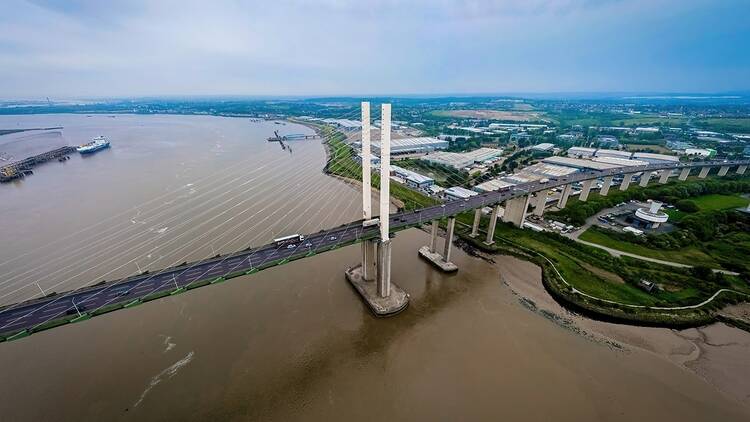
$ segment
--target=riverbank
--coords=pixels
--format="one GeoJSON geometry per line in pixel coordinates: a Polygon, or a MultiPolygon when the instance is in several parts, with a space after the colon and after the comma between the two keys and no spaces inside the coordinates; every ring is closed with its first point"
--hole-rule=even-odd
{"type": "MultiPolygon", "coordinates": [[[[502,255],[488,255],[484,258],[497,262],[503,281],[517,297],[521,305],[547,319],[590,340],[626,354],[639,350],[659,357],[699,377],[716,389],[750,408],[750,397],[746,395],[750,388],[750,368],[746,364],[750,349],[750,333],[738,329],[722,323],[712,323],[698,327],[682,329],[674,329],[617,324],[589,318],[568,309],[551,296],[542,281],[541,268],[537,266],[539,277],[522,277],[522,269],[515,270],[518,265],[502,265],[506,261],[515,259],[502,255]]],[[[750,305],[730,306],[735,314],[750,313],[750,305]]]]}
{"type": "Polygon", "coordinates": [[[701,302],[679,306],[661,306],[636,304],[602,298],[583,292],[566,279],[552,260],[540,252],[522,245],[496,233],[494,245],[489,246],[477,239],[469,237],[467,229],[456,230],[462,240],[473,247],[484,252],[508,254],[533,262],[542,268],[542,282],[548,293],[561,304],[575,312],[597,320],[643,326],[674,328],[682,328],[699,327],[719,321],[719,311],[725,306],[747,301],[750,296],[730,289],[719,289],[701,302]]]}

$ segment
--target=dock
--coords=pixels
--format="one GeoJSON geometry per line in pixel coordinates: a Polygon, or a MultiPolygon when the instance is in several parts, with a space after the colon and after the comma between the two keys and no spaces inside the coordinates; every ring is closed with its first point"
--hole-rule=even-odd
{"type": "Polygon", "coordinates": [[[32,168],[37,165],[51,160],[64,158],[69,154],[76,153],[76,148],[71,146],[66,146],[29,157],[23,160],[4,165],[0,169],[0,182],[4,183],[17,179],[23,178],[27,175],[33,174],[32,168]]]}

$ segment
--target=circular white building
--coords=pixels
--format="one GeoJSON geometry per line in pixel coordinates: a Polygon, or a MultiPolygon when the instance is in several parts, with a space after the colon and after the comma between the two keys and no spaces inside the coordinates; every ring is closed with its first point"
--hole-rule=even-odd
{"type": "Polygon", "coordinates": [[[668,222],[668,214],[660,210],[663,203],[653,201],[649,207],[638,208],[634,214],[635,219],[639,222],[641,226],[648,228],[658,228],[663,223],[668,222]]]}

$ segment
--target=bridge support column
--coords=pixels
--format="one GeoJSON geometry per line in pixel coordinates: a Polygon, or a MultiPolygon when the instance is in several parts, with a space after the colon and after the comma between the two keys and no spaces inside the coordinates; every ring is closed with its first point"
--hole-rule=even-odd
{"type": "Polygon", "coordinates": [[[491,215],[487,233],[486,239],[484,243],[489,246],[493,244],[494,242],[493,238],[500,207],[499,204],[494,207],[491,215]]]}
{"type": "Polygon", "coordinates": [[[688,178],[691,168],[687,167],[685,168],[683,168],[678,178],[679,181],[684,181],[688,178]]]}
{"type": "Polygon", "coordinates": [[[643,187],[647,186],[650,180],[651,176],[651,172],[649,171],[644,171],[641,176],[639,186],[643,187]]]}
{"type": "Polygon", "coordinates": [[[606,176],[603,181],[602,187],[600,191],[600,195],[603,196],[607,196],[609,190],[611,186],[613,180],[613,176],[606,176]]]}
{"type": "Polygon", "coordinates": [[[381,240],[378,249],[378,270],[377,293],[380,298],[386,298],[390,296],[391,292],[391,239],[381,240]]]}
{"type": "Polygon", "coordinates": [[[510,222],[517,227],[521,227],[525,219],[529,200],[529,195],[524,195],[526,196],[510,199],[505,202],[505,207],[502,219],[503,222],[510,222]]]}
{"type": "MultiPolygon", "coordinates": [[[[391,104],[383,104],[381,112],[381,153],[380,198],[380,240],[367,242],[373,244],[367,252],[367,246],[363,246],[363,263],[344,272],[348,280],[362,297],[372,312],[379,316],[386,316],[401,312],[408,304],[408,295],[391,281],[391,251],[392,245],[389,236],[389,218],[390,196],[389,190],[390,172],[391,104]],[[377,271],[376,282],[368,281],[368,277],[373,277],[365,267],[367,260],[365,256],[375,248],[374,242],[377,242],[377,271]]],[[[362,102],[363,182],[363,216],[371,219],[369,182],[370,152],[370,126],[369,103],[362,102]]]]}
{"type": "Polygon", "coordinates": [[[430,247],[429,249],[431,253],[436,253],[437,237],[439,221],[440,220],[433,220],[431,223],[431,238],[430,247]]]}
{"type": "Polygon", "coordinates": [[[433,233],[431,241],[431,247],[423,246],[418,251],[420,256],[428,261],[434,266],[444,272],[453,272],[458,270],[458,268],[454,263],[450,262],[451,251],[452,247],[452,242],[455,226],[455,217],[450,217],[447,224],[445,241],[442,255],[435,250],[438,220],[433,220],[433,233]]]}
{"type": "Polygon", "coordinates": [[[369,239],[362,242],[362,279],[366,281],[374,281],[377,273],[377,244],[374,240],[369,239]]]}
{"type": "Polygon", "coordinates": [[[736,174],[743,175],[747,169],[747,165],[742,165],[738,166],[737,171],[736,169],[736,174]]]}
{"type": "Polygon", "coordinates": [[[718,176],[724,176],[728,173],[729,167],[730,166],[721,166],[718,172],[718,176]]]}
{"type": "Polygon", "coordinates": [[[579,198],[579,200],[586,202],[593,184],[596,181],[593,179],[589,180],[587,180],[582,182],[582,189],[579,198]]]}
{"type": "Polygon", "coordinates": [[[475,238],[478,236],[479,232],[479,225],[481,221],[481,214],[482,212],[481,208],[477,208],[475,211],[474,215],[474,219],[471,232],[470,237],[475,238]]]}
{"type": "Polygon", "coordinates": [[[564,186],[558,201],[557,206],[559,209],[563,209],[566,205],[570,194],[573,187],[569,184],[564,186]]]}
{"type": "Polygon", "coordinates": [[[661,170],[659,181],[660,184],[664,184],[668,183],[668,180],[672,173],[672,169],[661,170]]]}
{"type": "Polygon", "coordinates": [[[535,194],[535,199],[533,215],[539,216],[539,217],[543,216],[543,215],[548,197],[548,190],[543,190],[545,191],[540,191],[535,194]]]}
{"type": "Polygon", "coordinates": [[[629,173],[624,175],[622,182],[619,188],[621,191],[625,191],[628,189],[630,182],[631,184],[633,174],[629,173]]]}
{"type": "Polygon", "coordinates": [[[710,167],[702,167],[698,176],[698,178],[702,179],[706,178],[709,173],[710,169],[710,167]]]}

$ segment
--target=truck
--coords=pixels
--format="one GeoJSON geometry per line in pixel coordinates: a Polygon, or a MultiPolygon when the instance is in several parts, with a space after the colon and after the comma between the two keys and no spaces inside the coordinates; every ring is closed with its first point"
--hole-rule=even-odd
{"type": "Polygon", "coordinates": [[[283,247],[281,246],[296,244],[304,240],[304,236],[300,234],[295,234],[286,236],[278,238],[273,240],[277,247],[283,247]]]}

